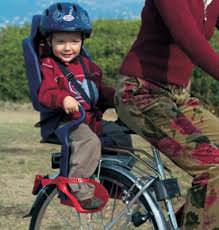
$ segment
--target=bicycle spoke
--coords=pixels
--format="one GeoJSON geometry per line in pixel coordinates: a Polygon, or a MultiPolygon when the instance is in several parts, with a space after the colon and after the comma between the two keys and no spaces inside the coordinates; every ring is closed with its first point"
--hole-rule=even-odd
{"type": "Polygon", "coordinates": [[[99,217],[101,225],[105,228],[104,217],[103,211],[101,211],[95,214],[97,217],[98,218],[99,217]]]}
{"type": "MultiPolygon", "coordinates": [[[[67,218],[62,214],[61,210],[58,210],[57,204],[54,203],[56,203],[53,199],[52,200],[46,192],[44,194],[48,197],[49,201],[54,208],[55,212],[59,215],[56,216],[60,217],[62,222],[64,221],[66,225],[67,226],[71,228],[72,229],[71,221],[70,223],[68,220],[69,219],[65,219],[67,218]]],[[[57,219],[56,220],[57,222],[57,219]]]]}
{"type": "Polygon", "coordinates": [[[87,222],[88,230],[92,230],[93,229],[92,224],[93,214],[92,213],[87,215],[88,219],[88,224],[87,222]]]}
{"type": "MultiPolygon", "coordinates": [[[[114,197],[113,201],[112,210],[111,217],[111,221],[114,217],[114,213],[116,209],[116,200],[114,197]]],[[[116,187],[115,197],[117,197],[118,193],[117,195],[118,191],[118,186],[115,185],[116,187]]],[[[112,187],[114,187],[113,185],[112,187]]]]}
{"type": "Polygon", "coordinates": [[[80,230],[83,230],[83,225],[82,224],[81,217],[80,213],[77,212],[78,220],[80,224],[80,230]]]}

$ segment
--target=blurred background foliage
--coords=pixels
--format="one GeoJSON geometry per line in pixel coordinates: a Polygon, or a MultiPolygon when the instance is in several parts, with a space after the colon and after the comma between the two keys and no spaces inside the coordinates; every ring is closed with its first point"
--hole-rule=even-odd
{"type": "MultiPolygon", "coordinates": [[[[116,86],[119,76],[119,68],[123,59],[127,53],[138,32],[140,24],[140,21],[114,20],[98,20],[93,23],[93,33],[91,38],[85,41],[85,46],[94,61],[102,68],[104,75],[104,80],[106,84],[116,86]]],[[[29,101],[29,96],[22,51],[22,40],[29,35],[30,27],[29,23],[21,27],[11,26],[0,29],[0,99],[2,101],[10,101],[22,103],[29,101]]],[[[191,86],[191,93],[200,99],[205,106],[218,115],[219,115],[219,83],[199,68],[198,67],[194,69],[191,86]]],[[[216,32],[214,36],[210,42],[219,54],[219,32],[216,32]]]]}

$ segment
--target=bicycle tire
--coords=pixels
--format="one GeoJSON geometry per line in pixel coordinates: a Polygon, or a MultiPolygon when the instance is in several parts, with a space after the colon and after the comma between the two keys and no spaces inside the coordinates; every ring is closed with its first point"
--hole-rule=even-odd
{"type": "MultiPolygon", "coordinates": [[[[117,230],[122,229],[136,229],[133,223],[130,218],[133,217],[133,213],[137,213],[146,214],[149,216],[146,223],[142,224],[142,226],[138,227],[139,230],[144,229],[149,229],[157,230],[158,228],[154,217],[146,201],[142,195],[137,201],[131,208],[133,212],[132,215],[126,215],[122,222],[117,223],[111,227],[107,228],[107,224],[111,223],[117,216],[121,214],[120,212],[127,204],[117,197],[124,195],[132,185],[132,183],[129,178],[111,169],[102,168],[101,171],[100,180],[104,185],[107,189],[109,193],[111,198],[107,205],[102,212],[94,214],[79,214],[75,212],[75,209],[60,204],[59,199],[57,196],[57,190],[55,186],[49,186],[45,188],[43,192],[38,199],[34,207],[31,218],[29,230],[66,229],[81,229],[79,230],[90,229],[99,230],[106,229],[113,229],[117,230]],[[60,209],[57,217],[54,212],[51,208],[55,199],[57,199],[54,204],[56,208],[60,209]],[[70,216],[65,216],[67,211],[71,212],[70,216]],[[116,207],[113,205],[118,203],[120,204],[116,207]],[[72,220],[77,217],[77,220],[74,221],[72,220]],[[109,213],[113,214],[108,217],[109,213]],[[108,208],[112,206],[112,210],[108,208]],[[112,213],[117,210],[119,212],[112,213]],[[95,216],[97,218],[94,220],[95,216]]],[[[136,188],[132,191],[132,195],[136,194],[139,190],[135,187],[136,188]]]]}

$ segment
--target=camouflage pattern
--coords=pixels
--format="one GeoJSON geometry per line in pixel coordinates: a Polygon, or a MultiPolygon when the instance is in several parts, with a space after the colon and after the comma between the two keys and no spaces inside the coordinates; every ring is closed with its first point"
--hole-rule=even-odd
{"type": "Polygon", "coordinates": [[[216,215],[219,210],[219,150],[217,146],[219,143],[219,125],[218,118],[202,107],[197,98],[191,97],[187,89],[178,87],[171,85],[161,85],[160,83],[150,82],[132,77],[121,76],[121,81],[117,89],[115,97],[115,103],[119,117],[130,128],[147,140],[193,177],[192,185],[187,194],[184,213],[183,230],[215,230],[219,229],[219,219],[216,215]]]}

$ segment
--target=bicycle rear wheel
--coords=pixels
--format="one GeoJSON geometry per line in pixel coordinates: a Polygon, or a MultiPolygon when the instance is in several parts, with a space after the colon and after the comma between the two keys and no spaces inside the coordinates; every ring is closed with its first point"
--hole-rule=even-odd
{"type": "Polygon", "coordinates": [[[155,219],[144,198],[145,197],[141,197],[129,208],[127,208],[127,203],[123,200],[127,200],[128,195],[130,199],[139,191],[136,187],[132,192],[131,197],[127,192],[132,185],[132,183],[129,178],[110,169],[101,169],[100,181],[108,190],[110,198],[105,208],[100,212],[89,214],[81,214],[76,212],[74,208],[62,205],[60,201],[56,187],[52,186],[46,187],[44,193],[40,196],[32,214],[30,226],[29,230],[52,230],[69,229],[86,230],[84,229],[93,230],[101,230],[112,229],[116,230],[125,229],[131,230],[136,228],[133,222],[133,217],[138,220],[141,215],[143,217],[148,220],[141,226],[137,229],[143,229],[154,230],[158,229],[156,223],[155,219]]]}

